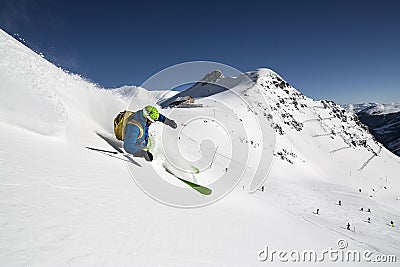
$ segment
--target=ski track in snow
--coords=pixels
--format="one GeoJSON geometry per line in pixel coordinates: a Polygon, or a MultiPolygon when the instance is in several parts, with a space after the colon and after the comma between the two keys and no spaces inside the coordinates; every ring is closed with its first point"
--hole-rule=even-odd
{"type": "Polygon", "coordinates": [[[335,185],[328,185],[324,188],[317,188],[313,184],[311,190],[307,190],[303,185],[293,185],[289,186],[279,183],[279,187],[287,193],[281,195],[276,189],[276,184],[272,187],[267,187],[266,194],[258,193],[258,197],[269,199],[272,198],[274,203],[278,206],[297,216],[301,217],[305,220],[318,226],[340,234],[363,245],[364,249],[368,249],[380,254],[384,253],[388,254],[397,252],[388,248],[389,246],[397,250],[400,250],[400,240],[397,238],[400,233],[397,229],[391,233],[385,239],[389,242],[384,248],[380,248],[368,242],[360,241],[364,238],[369,237],[379,238],[381,233],[380,229],[387,227],[388,222],[387,218],[392,218],[397,221],[400,217],[395,209],[389,209],[383,212],[379,204],[369,198],[365,193],[351,192],[345,190],[331,189],[331,187],[338,187],[335,185]],[[351,228],[355,227],[355,233],[347,230],[341,230],[348,222],[352,224],[351,228]],[[319,216],[312,212],[319,208],[319,216]],[[342,200],[342,206],[337,204],[338,200],[342,200]],[[372,223],[366,223],[369,216],[372,223]],[[366,212],[367,208],[371,208],[371,212],[366,212]],[[365,211],[359,211],[362,206],[365,211]],[[318,198],[318,203],[314,200],[318,198]],[[303,196],[307,193],[307,197],[303,196]]]}

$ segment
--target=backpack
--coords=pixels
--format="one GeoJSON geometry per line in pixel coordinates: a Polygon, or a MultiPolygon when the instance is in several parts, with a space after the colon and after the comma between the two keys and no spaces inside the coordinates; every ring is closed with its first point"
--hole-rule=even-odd
{"type": "Polygon", "coordinates": [[[114,131],[115,135],[118,140],[122,140],[124,139],[124,135],[126,123],[126,120],[135,112],[125,110],[119,113],[114,120],[114,131]]]}

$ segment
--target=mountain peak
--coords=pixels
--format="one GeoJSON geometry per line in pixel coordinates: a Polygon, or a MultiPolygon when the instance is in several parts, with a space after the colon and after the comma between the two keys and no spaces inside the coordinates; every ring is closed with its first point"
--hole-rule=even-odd
{"type": "Polygon", "coordinates": [[[259,68],[254,71],[247,72],[245,73],[249,78],[255,82],[259,81],[258,80],[258,79],[267,78],[276,78],[279,80],[283,80],[282,77],[272,70],[267,68],[259,68]]]}
{"type": "Polygon", "coordinates": [[[225,77],[221,71],[219,70],[215,70],[205,75],[201,80],[202,83],[215,83],[221,79],[225,77]]]}

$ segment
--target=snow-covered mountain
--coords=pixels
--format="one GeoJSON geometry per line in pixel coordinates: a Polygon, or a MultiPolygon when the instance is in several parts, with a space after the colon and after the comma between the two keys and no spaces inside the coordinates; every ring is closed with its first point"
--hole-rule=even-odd
{"type": "MultiPolygon", "coordinates": [[[[262,69],[245,73],[237,77],[226,77],[216,71],[186,92],[195,97],[197,103],[204,103],[205,109],[166,109],[161,111],[179,122],[180,148],[187,158],[199,158],[199,151],[184,140],[197,143],[205,132],[214,134],[216,143],[225,141],[227,131],[207,118],[191,128],[183,125],[186,117],[197,112],[207,112],[218,117],[218,109],[209,105],[215,100],[234,108],[235,115],[223,117],[224,126],[245,125],[244,133],[233,127],[229,134],[230,142],[224,143],[213,156],[213,166],[209,166],[210,177],[199,176],[199,182],[244,164],[239,160],[243,155],[228,154],[230,146],[248,147],[246,175],[257,175],[257,166],[263,166],[263,161],[258,157],[262,151],[270,149],[257,133],[257,129],[248,118],[255,113],[260,125],[271,127],[276,134],[276,142],[273,152],[273,163],[267,178],[255,193],[249,193],[252,185],[245,176],[230,194],[214,204],[196,209],[178,209],[160,203],[148,197],[132,179],[130,172],[139,180],[154,179],[149,173],[150,169],[160,170],[157,166],[163,158],[163,153],[155,147],[156,162],[149,164],[138,158],[141,167],[128,165],[124,161],[85,149],[87,145],[110,149],[95,133],[99,131],[112,135],[112,121],[116,114],[134,103],[138,107],[173,97],[177,92],[155,92],[132,86],[111,90],[102,89],[78,76],[64,72],[0,30],[0,161],[0,264],[7,266],[60,266],[64,265],[81,266],[101,265],[110,266],[254,266],[270,264],[259,260],[261,249],[293,251],[315,250],[319,257],[328,248],[338,249],[337,240],[346,239],[347,249],[400,257],[400,206],[399,159],[376,141],[354,114],[329,101],[315,101],[303,95],[272,70],[262,69]],[[228,94],[230,90],[245,100],[246,106],[238,102],[228,94]],[[347,222],[351,224],[351,231],[346,229],[347,222]],[[393,220],[395,227],[389,225],[393,220]]],[[[172,149],[173,142],[160,144],[162,140],[158,134],[163,126],[155,124],[152,130],[157,146],[164,145],[166,149],[172,149]]],[[[363,260],[344,264],[364,266],[363,260]]],[[[207,180],[212,189],[219,181],[207,180]]],[[[337,264],[325,258],[324,265],[337,264]]],[[[193,192],[193,199],[200,197],[193,192]]]]}
{"type": "Polygon", "coordinates": [[[400,104],[398,103],[383,104],[379,103],[364,103],[362,104],[349,104],[343,105],[344,108],[355,113],[359,113],[361,112],[366,113],[370,115],[383,115],[392,113],[396,113],[400,112],[400,104]]]}
{"type": "MultiPolygon", "coordinates": [[[[196,98],[200,98],[208,96],[217,94],[229,89],[225,86],[218,85],[218,81],[219,81],[225,77],[220,70],[216,70],[207,74],[199,81],[189,88],[169,98],[161,99],[158,103],[161,107],[165,108],[178,99],[182,97],[189,96],[196,98]]],[[[230,79],[232,78],[226,78],[223,80],[230,79]]]]}
{"type": "Polygon", "coordinates": [[[389,104],[367,103],[364,104],[347,105],[343,107],[356,113],[362,123],[368,126],[370,131],[378,141],[395,154],[400,156],[400,104],[389,104]]]}

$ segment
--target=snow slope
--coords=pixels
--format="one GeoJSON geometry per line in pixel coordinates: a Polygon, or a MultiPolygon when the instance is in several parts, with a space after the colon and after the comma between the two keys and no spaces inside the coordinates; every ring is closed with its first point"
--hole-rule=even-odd
{"type": "MultiPolygon", "coordinates": [[[[137,160],[144,168],[127,165],[124,161],[85,149],[86,145],[110,149],[94,132],[99,131],[112,134],[112,119],[122,109],[154,102],[175,93],[149,92],[142,88],[126,87],[115,91],[102,89],[76,75],[66,73],[48,62],[0,30],[0,170],[0,266],[98,266],[254,266],[272,264],[258,260],[259,251],[267,247],[277,250],[315,250],[319,253],[325,249],[336,248],[337,239],[344,238],[349,243],[349,249],[370,250],[375,254],[390,254],[400,257],[399,223],[399,159],[373,140],[349,113],[342,112],[334,103],[314,101],[304,96],[282,80],[280,76],[269,70],[261,69],[236,78],[222,77],[216,82],[235,91],[250,103],[264,124],[271,125],[277,134],[273,165],[267,180],[263,183],[265,190],[249,194],[252,184],[248,179],[243,179],[229,195],[214,204],[195,209],[180,209],[162,204],[148,197],[133,180],[129,172],[135,167],[139,178],[150,178],[146,173],[150,166],[141,159],[137,160]],[[360,207],[370,208],[372,213],[360,212],[360,207]],[[344,229],[349,221],[355,232],[344,229]],[[397,227],[387,226],[391,219],[397,227]],[[316,208],[320,208],[320,215],[313,214],[316,208]],[[371,225],[364,221],[371,216],[371,225]],[[343,205],[335,205],[340,198],[343,205]],[[264,108],[272,111],[263,114],[264,108]]],[[[250,116],[245,108],[223,93],[202,98],[205,104],[223,100],[237,108],[236,116],[226,117],[226,123],[234,125],[250,116]]],[[[169,109],[164,112],[179,122],[183,133],[199,142],[203,137],[199,135],[201,124],[186,128],[181,120],[187,113],[169,109]]],[[[239,132],[232,134],[232,146],[257,144],[261,135],[239,132]]],[[[258,155],[263,148],[253,147],[249,157],[252,168],[246,170],[249,177],[257,173],[258,155]]],[[[179,148],[186,157],[196,160],[199,156],[198,151],[188,149],[183,138],[179,148]]],[[[158,134],[163,126],[155,124],[151,131],[157,141],[162,140],[158,134]]],[[[160,142],[156,142],[157,160],[152,164],[157,165],[165,154],[160,152],[160,142]]],[[[223,140],[225,131],[214,132],[217,141],[223,140]]],[[[227,162],[221,157],[214,160],[223,167],[227,162]]],[[[220,167],[210,170],[217,175],[220,167]]],[[[363,262],[347,264],[363,266],[363,262]]],[[[325,260],[324,265],[335,264],[325,260]]],[[[220,154],[231,153],[228,149],[220,154]]]]}

